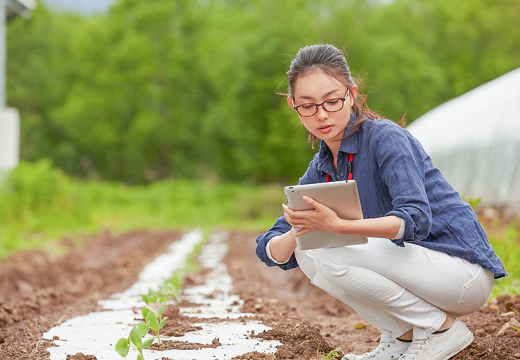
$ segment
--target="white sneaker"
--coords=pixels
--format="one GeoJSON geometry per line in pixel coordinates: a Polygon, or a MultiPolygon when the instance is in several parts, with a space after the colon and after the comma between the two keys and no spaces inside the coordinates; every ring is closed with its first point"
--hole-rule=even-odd
{"type": "Polygon", "coordinates": [[[411,343],[407,342],[403,342],[395,339],[385,339],[381,340],[377,348],[370,352],[365,354],[361,355],[348,354],[343,357],[343,360],[398,360],[407,350],[411,343]]]}
{"type": "Polygon", "coordinates": [[[460,319],[456,319],[453,325],[445,332],[438,334],[420,334],[420,336],[416,336],[416,329],[414,329],[414,339],[408,350],[399,360],[446,360],[458,353],[468,346],[473,342],[474,336],[464,323],[460,319]]]}

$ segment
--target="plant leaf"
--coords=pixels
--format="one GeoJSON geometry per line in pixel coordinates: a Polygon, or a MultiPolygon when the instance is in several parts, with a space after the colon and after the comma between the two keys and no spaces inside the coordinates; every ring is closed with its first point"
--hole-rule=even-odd
{"type": "Polygon", "coordinates": [[[150,328],[156,332],[160,329],[158,329],[159,324],[158,320],[156,316],[153,312],[150,311],[147,315],[146,320],[146,322],[150,328]]]}
{"type": "Polygon", "coordinates": [[[149,299],[148,296],[144,295],[142,295],[142,300],[147,304],[149,303],[149,299]]]}
{"type": "Polygon", "coordinates": [[[129,343],[128,339],[124,338],[120,338],[116,344],[115,346],[115,350],[119,353],[120,356],[125,357],[128,355],[130,347],[130,343],[129,343]]]}
{"type": "Polygon", "coordinates": [[[159,313],[153,308],[147,305],[146,308],[150,310],[149,311],[153,312],[154,314],[157,318],[159,317],[159,313]]]}
{"type": "Polygon", "coordinates": [[[150,309],[146,307],[141,310],[141,312],[144,320],[145,319],[146,319],[147,314],[150,312],[150,309]]]}
{"type": "Polygon", "coordinates": [[[162,315],[164,311],[166,303],[166,301],[162,301],[164,302],[161,302],[161,306],[159,310],[159,318],[162,318],[162,315]]]}
{"type": "Polygon", "coordinates": [[[166,318],[163,318],[159,324],[159,325],[158,329],[162,329],[165,325],[168,319],[168,317],[164,317],[166,318]]]}
{"type": "Polygon", "coordinates": [[[138,360],[144,360],[144,357],[140,354],[138,354],[137,359],[138,360]]]}
{"type": "Polygon", "coordinates": [[[144,341],[142,345],[142,349],[145,349],[149,347],[153,344],[154,340],[154,338],[149,338],[144,341]]]}
{"type": "Polygon", "coordinates": [[[130,338],[133,344],[139,349],[141,348],[142,344],[142,338],[140,330],[135,326],[134,326],[131,331],[130,334],[130,338]]]}
{"type": "Polygon", "coordinates": [[[145,336],[148,332],[149,331],[149,327],[146,323],[142,322],[141,321],[138,325],[138,328],[141,334],[141,336],[145,336]]]}

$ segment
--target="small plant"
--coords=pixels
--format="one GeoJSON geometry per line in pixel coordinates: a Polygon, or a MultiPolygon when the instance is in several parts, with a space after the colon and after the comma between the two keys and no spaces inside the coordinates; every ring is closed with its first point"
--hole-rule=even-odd
{"type": "Polygon", "coordinates": [[[146,304],[155,303],[161,303],[164,301],[166,301],[166,298],[161,294],[150,289],[149,288],[148,295],[142,295],[142,299],[146,304]]]}
{"type": "Polygon", "coordinates": [[[141,311],[144,319],[145,319],[147,327],[156,333],[158,340],[158,344],[161,344],[159,331],[165,326],[168,317],[162,318],[162,317],[166,302],[165,299],[161,304],[159,311],[154,309],[148,305],[141,311]]]}
{"type": "Polygon", "coordinates": [[[119,339],[115,346],[115,350],[123,357],[127,356],[129,352],[131,343],[139,353],[136,360],[144,360],[142,350],[147,348],[151,346],[155,338],[150,338],[143,341],[142,337],[148,333],[149,329],[148,325],[142,322],[133,327],[128,338],[123,338],[119,339]]]}
{"type": "Polygon", "coordinates": [[[514,326],[510,325],[510,327],[514,329],[519,332],[520,332],[520,328],[518,328],[514,326]]]}
{"type": "Polygon", "coordinates": [[[340,359],[340,354],[338,349],[337,349],[330,351],[326,356],[323,351],[321,353],[319,348],[321,343],[319,345],[318,343],[317,355],[317,359],[324,360],[340,359]]]}
{"type": "Polygon", "coordinates": [[[161,287],[159,291],[162,295],[168,299],[173,299],[177,302],[178,302],[178,298],[180,291],[182,287],[182,281],[181,276],[177,275],[179,274],[174,274],[171,279],[167,280],[161,287]]]}

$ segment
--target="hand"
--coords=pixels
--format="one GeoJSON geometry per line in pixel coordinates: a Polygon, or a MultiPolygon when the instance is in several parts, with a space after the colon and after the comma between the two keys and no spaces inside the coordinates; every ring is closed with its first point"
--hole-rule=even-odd
{"type": "Polygon", "coordinates": [[[293,235],[297,237],[312,231],[319,230],[331,232],[335,232],[339,221],[341,220],[333,210],[326,206],[307,196],[303,196],[303,200],[314,208],[313,210],[292,210],[284,204],[282,204],[284,211],[284,216],[288,223],[294,228],[300,228],[300,230],[293,235]]]}

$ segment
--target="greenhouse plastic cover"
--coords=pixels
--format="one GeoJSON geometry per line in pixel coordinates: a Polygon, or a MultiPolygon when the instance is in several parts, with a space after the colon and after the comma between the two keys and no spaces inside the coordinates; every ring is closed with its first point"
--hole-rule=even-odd
{"type": "Polygon", "coordinates": [[[420,117],[406,128],[419,140],[433,161],[456,190],[467,197],[482,198],[483,203],[502,206],[506,204],[520,209],[520,68],[480,86],[433,109],[420,117]]]}

